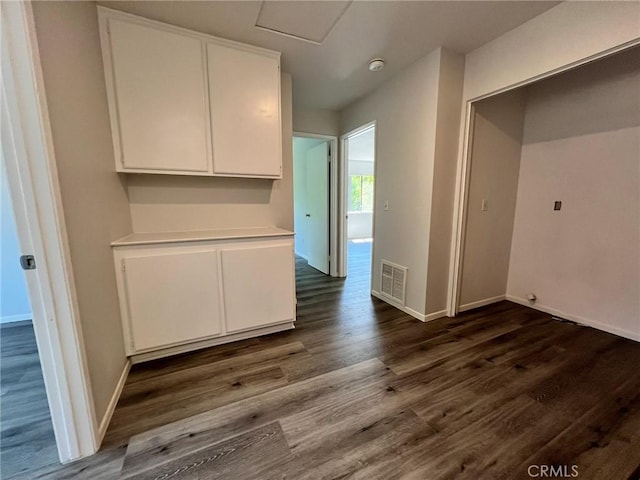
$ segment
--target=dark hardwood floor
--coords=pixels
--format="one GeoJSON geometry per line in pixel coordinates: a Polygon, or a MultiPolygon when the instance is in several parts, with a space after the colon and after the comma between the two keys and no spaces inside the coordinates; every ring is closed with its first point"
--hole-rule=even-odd
{"type": "Polygon", "coordinates": [[[0,327],[0,478],[6,478],[33,468],[34,462],[38,465],[58,464],[58,456],[34,333],[31,322],[21,322],[13,324],[5,324],[0,327]]]}
{"type": "Polygon", "coordinates": [[[599,331],[553,320],[546,314],[505,301],[454,317],[423,323],[370,296],[366,253],[360,263],[353,254],[347,280],[324,276],[297,259],[298,319],[294,330],[134,366],[99,454],[65,467],[40,469],[23,478],[138,479],[394,479],[527,479],[545,466],[578,473],[578,479],[628,479],[637,477],[640,455],[640,344],[599,331]]]}

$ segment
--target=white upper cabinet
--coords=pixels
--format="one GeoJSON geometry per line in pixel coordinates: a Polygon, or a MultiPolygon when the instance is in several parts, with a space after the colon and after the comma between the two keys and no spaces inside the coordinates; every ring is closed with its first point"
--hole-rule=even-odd
{"type": "Polygon", "coordinates": [[[212,175],[269,178],[282,178],[282,147],[280,104],[280,53],[250,46],[175,27],[102,7],[98,7],[103,56],[117,171],[193,175],[212,175]]]}
{"type": "Polygon", "coordinates": [[[188,173],[206,173],[211,171],[207,119],[206,80],[202,42],[197,39],[125,21],[108,19],[108,35],[112,66],[112,117],[116,118],[112,125],[116,149],[116,166],[119,171],[160,171],[188,173]]]}
{"type": "Polygon", "coordinates": [[[222,175],[260,177],[281,177],[281,161],[280,78],[279,55],[260,53],[235,49],[220,45],[208,43],[207,48],[211,121],[213,135],[214,173],[222,175]]]}

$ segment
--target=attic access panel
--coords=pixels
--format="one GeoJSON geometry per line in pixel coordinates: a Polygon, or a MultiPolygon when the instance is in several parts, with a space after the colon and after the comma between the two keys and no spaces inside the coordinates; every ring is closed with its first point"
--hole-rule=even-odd
{"type": "Polygon", "coordinates": [[[265,30],[317,44],[321,44],[349,7],[353,0],[343,1],[280,1],[266,0],[262,2],[255,26],[265,30]]]}

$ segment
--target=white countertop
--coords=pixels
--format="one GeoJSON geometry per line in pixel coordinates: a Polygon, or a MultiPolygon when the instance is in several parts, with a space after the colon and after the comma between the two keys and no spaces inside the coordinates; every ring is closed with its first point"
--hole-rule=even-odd
{"type": "Polygon", "coordinates": [[[203,241],[212,240],[223,240],[253,238],[285,236],[293,236],[294,232],[274,227],[255,227],[253,228],[221,229],[201,231],[169,232],[145,233],[133,233],[111,243],[111,247],[139,245],[203,241]]]}

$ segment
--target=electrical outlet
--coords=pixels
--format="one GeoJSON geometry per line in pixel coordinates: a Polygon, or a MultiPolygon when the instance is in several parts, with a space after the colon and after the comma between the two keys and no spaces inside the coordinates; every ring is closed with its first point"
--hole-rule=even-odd
{"type": "Polygon", "coordinates": [[[481,207],[481,211],[488,211],[488,200],[486,199],[482,199],[481,207]]]}
{"type": "Polygon", "coordinates": [[[561,210],[562,202],[560,201],[555,201],[554,204],[554,211],[559,211],[561,210]]]}

